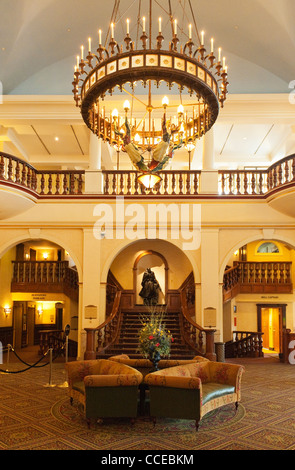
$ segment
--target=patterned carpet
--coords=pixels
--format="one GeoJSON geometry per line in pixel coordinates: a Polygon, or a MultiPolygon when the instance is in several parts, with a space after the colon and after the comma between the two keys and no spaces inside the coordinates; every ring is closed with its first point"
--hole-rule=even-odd
{"type": "MultiPolygon", "coordinates": [[[[204,417],[197,433],[193,421],[160,419],[155,426],[146,418],[139,419],[133,426],[128,420],[110,421],[95,425],[89,429],[79,409],[75,406],[70,406],[66,388],[60,387],[66,380],[63,363],[53,364],[51,377],[49,366],[30,369],[20,373],[4,373],[0,374],[0,450],[123,450],[127,451],[144,450],[192,451],[197,450],[295,450],[295,370],[293,365],[279,363],[274,357],[257,361],[253,359],[237,361],[244,365],[246,370],[242,380],[242,402],[236,415],[232,404],[213,412],[204,417]],[[49,383],[56,386],[49,387],[49,383]]],[[[10,372],[14,372],[25,369],[24,364],[14,363],[9,366],[10,372]]]]}

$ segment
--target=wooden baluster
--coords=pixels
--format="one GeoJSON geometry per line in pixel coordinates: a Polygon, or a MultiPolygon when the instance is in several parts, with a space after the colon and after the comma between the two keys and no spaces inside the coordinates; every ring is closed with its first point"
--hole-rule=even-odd
{"type": "Polygon", "coordinates": [[[186,175],[186,194],[190,194],[190,186],[191,188],[190,181],[190,172],[187,172],[186,175]]]}
{"type": "Polygon", "coordinates": [[[268,173],[268,188],[267,188],[269,192],[272,188],[273,182],[273,174],[271,169],[268,173]]]}
{"type": "Polygon", "coordinates": [[[112,194],[115,195],[116,193],[117,181],[117,177],[116,173],[113,173],[112,184],[112,191],[113,189],[112,194]]]}
{"type": "Polygon", "coordinates": [[[255,272],[254,283],[256,283],[256,284],[261,282],[260,273],[260,268],[259,263],[255,263],[255,272]]]}
{"type": "Polygon", "coordinates": [[[1,154],[0,167],[0,179],[5,179],[5,163],[3,154],[1,154]]]}
{"type": "Polygon", "coordinates": [[[266,283],[266,279],[265,274],[266,276],[266,270],[265,263],[261,263],[261,283],[264,284],[266,283]]]}
{"type": "Polygon", "coordinates": [[[19,277],[18,282],[24,282],[24,262],[19,262],[19,277]]]}
{"type": "Polygon", "coordinates": [[[273,170],[273,187],[276,188],[277,186],[277,171],[275,167],[273,170]]]}
{"type": "Polygon", "coordinates": [[[164,194],[167,195],[168,193],[168,174],[169,173],[165,172],[164,181],[164,194]]]}
{"type": "Polygon", "coordinates": [[[251,185],[251,194],[253,194],[253,196],[256,192],[256,181],[255,174],[256,173],[252,172],[251,185]]]}
{"type": "Polygon", "coordinates": [[[56,176],[55,187],[56,189],[55,194],[58,195],[60,190],[60,176],[58,172],[56,176]]]}
{"type": "Polygon", "coordinates": [[[267,263],[267,284],[271,284],[272,282],[272,268],[271,263],[267,263]]]}
{"type": "Polygon", "coordinates": [[[260,195],[263,194],[263,177],[262,172],[260,172],[259,179],[259,193],[260,195]]]}
{"type": "Polygon", "coordinates": [[[16,183],[20,183],[20,165],[18,159],[16,163],[15,177],[15,181],[16,183]]]}
{"type": "Polygon", "coordinates": [[[194,195],[197,195],[198,193],[198,175],[199,175],[196,171],[194,174],[194,195]]]}
{"type": "Polygon", "coordinates": [[[237,172],[237,184],[236,182],[237,188],[237,195],[240,195],[241,194],[240,189],[240,174],[241,173],[237,172]]]}
{"type": "Polygon", "coordinates": [[[286,282],[287,284],[291,284],[292,280],[291,279],[291,263],[287,262],[285,265],[286,273],[286,282]]]}
{"type": "Polygon", "coordinates": [[[67,176],[67,173],[64,173],[63,182],[63,193],[65,196],[68,192],[67,176]]]}
{"type": "Polygon", "coordinates": [[[276,263],[274,263],[273,270],[273,284],[277,284],[278,282],[278,264],[276,263]]]}
{"type": "Polygon", "coordinates": [[[138,181],[137,177],[137,173],[134,173],[134,187],[135,191],[134,194],[137,195],[139,194],[138,189],[139,184],[138,181]]]}
{"type": "Polygon", "coordinates": [[[285,163],[284,174],[284,183],[290,182],[289,181],[289,162],[287,159],[285,163]]]}
{"type": "Polygon", "coordinates": [[[125,174],[121,173],[120,178],[120,193],[118,194],[123,195],[124,193],[124,175],[125,174]]]}
{"type": "Polygon", "coordinates": [[[175,174],[173,171],[172,176],[172,190],[171,194],[174,195],[176,194],[176,181],[175,174]]]}
{"type": "Polygon", "coordinates": [[[251,284],[254,283],[254,264],[252,263],[251,262],[249,266],[250,274],[250,282],[251,284]]]}
{"type": "Polygon", "coordinates": [[[31,187],[35,192],[37,188],[37,178],[36,171],[34,170],[32,170],[32,178],[31,187]]]}
{"type": "MultiPolygon", "coordinates": [[[[104,173],[105,184],[104,185],[104,194],[108,195],[109,193],[109,175],[108,173],[104,173]]],[[[113,194],[115,194],[114,191],[113,194]]]]}
{"type": "Polygon", "coordinates": [[[179,195],[183,195],[183,177],[181,172],[179,175],[179,195]]]}
{"type": "Polygon", "coordinates": [[[295,181],[295,156],[292,160],[292,181],[295,181]]]}
{"type": "Polygon", "coordinates": [[[41,178],[41,183],[40,194],[43,195],[44,195],[45,183],[45,177],[43,172],[41,178]]]}
{"type": "Polygon", "coordinates": [[[38,263],[37,266],[37,278],[36,282],[39,283],[43,282],[42,281],[42,272],[41,263],[38,263]]]}
{"type": "Polygon", "coordinates": [[[30,188],[31,186],[31,170],[28,166],[27,177],[27,187],[30,188]]]}
{"type": "Polygon", "coordinates": [[[127,175],[127,195],[130,195],[131,193],[131,179],[130,170],[127,175]]]}
{"type": "Polygon", "coordinates": [[[282,176],[283,178],[282,172],[283,174],[282,170],[282,166],[283,165],[279,164],[278,169],[278,185],[280,186],[282,183],[282,176]]]}
{"type": "Polygon", "coordinates": [[[244,172],[244,194],[247,195],[248,193],[248,177],[247,172],[244,172]]]}
{"type": "Polygon", "coordinates": [[[224,195],[225,193],[225,177],[223,171],[221,174],[221,194],[224,195]]]}
{"type": "Polygon", "coordinates": [[[70,194],[75,194],[75,177],[74,173],[71,172],[70,175],[70,194]]]}
{"type": "Polygon", "coordinates": [[[232,188],[233,184],[233,180],[232,173],[231,171],[229,174],[229,194],[232,195],[233,193],[232,189],[234,188],[232,188]]]}
{"type": "Polygon", "coordinates": [[[78,184],[78,194],[80,195],[82,194],[83,186],[83,180],[82,173],[79,173],[78,184]]]}
{"type": "Polygon", "coordinates": [[[8,170],[8,181],[13,181],[13,170],[12,159],[13,158],[9,157],[8,170]]]}
{"type": "Polygon", "coordinates": [[[279,263],[279,284],[284,284],[285,282],[285,263],[279,263]]]}
{"type": "Polygon", "coordinates": [[[52,194],[52,175],[53,174],[49,173],[48,184],[48,190],[47,194],[50,195],[52,194]]]}

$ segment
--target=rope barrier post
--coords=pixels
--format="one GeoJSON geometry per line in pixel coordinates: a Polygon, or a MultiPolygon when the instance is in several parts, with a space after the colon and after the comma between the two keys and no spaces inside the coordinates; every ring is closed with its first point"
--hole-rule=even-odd
{"type": "Polygon", "coordinates": [[[49,377],[49,383],[43,386],[46,387],[55,387],[56,385],[52,383],[52,353],[53,349],[51,347],[49,350],[50,356],[50,360],[49,377]]]}
{"type": "MultiPolygon", "coordinates": [[[[69,362],[68,361],[68,338],[70,331],[70,326],[68,323],[65,328],[66,342],[65,347],[66,351],[65,356],[65,363],[69,362]]],[[[68,381],[63,382],[65,383],[59,385],[60,388],[67,388],[68,386],[68,381]]]]}
{"type": "Polygon", "coordinates": [[[10,352],[11,349],[12,351],[12,347],[9,343],[7,346],[7,366],[6,371],[10,370],[9,369],[10,352]]]}

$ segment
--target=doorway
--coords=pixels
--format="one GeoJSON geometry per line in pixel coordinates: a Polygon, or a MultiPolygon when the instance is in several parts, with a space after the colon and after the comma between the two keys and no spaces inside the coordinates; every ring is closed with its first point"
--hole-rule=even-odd
{"type": "Polygon", "coordinates": [[[279,354],[282,353],[282,334],[283,330],[286,326],[286,305],[274,304],[276,305],[269,305],[257,305],[258,317],[258,331],[263,332],[263,348],[267,351],[279,354]]]}

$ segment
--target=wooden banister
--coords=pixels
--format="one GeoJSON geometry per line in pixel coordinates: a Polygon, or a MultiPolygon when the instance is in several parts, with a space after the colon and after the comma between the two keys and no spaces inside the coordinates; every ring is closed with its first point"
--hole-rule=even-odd
{"type": "Polygon", "coordinates": [[[181,307],[180,320],[180,324],[182,336],[186,343],[195,351],[196,355],[202,355],[210,360],[215,361],[216,357],[214,342],[214,336],[215,330],[211,329],[206,329],[197,324],[191,317],[188,312],[187,297],[185,290],[183,289],[180,293],[181,307]]]}
{"type": "Polygon", "coordinates": [[[120,329],[122,316],[121,318],[120,300],[121,302],[121,292],[119,289],[116,293],[111,314],[107,318],[102,324],[95,328],[85,328],[86,334],[86,350],[84,354],[84,359],[87,360],[91,359],[95,359],[97,353],[102,354],[115,342],[118,336],[120,329]]]}
{"type": "Polygon", "coordinates": [[[263,333],[261,332],[237,331],[233,331],[233,340],[225,343],[225,358],[250,357],[264,357],[263,348],[263,333]]]}

